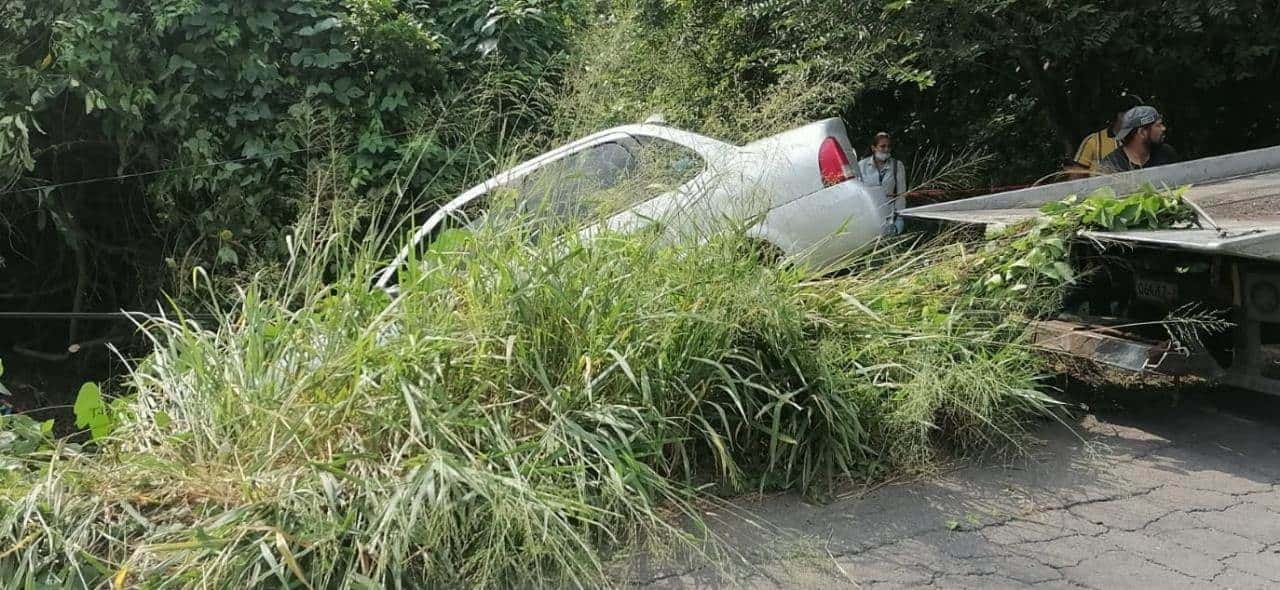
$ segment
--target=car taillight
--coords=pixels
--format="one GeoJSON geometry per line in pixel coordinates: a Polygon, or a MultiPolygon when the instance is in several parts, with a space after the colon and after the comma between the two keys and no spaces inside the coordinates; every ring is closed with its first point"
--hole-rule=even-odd
{"type": "Polygon", "coordinates": [[[819,168],[824,186],[830,186],[851,179],[856,175],[849,160],[837,139],[833,137],[829,137],[824,140],[819,150],[818,159],[819,168]]]}

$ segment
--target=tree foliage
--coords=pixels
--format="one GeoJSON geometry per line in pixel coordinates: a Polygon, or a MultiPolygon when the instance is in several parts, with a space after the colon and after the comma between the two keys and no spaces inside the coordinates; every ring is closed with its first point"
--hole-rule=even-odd
{"type": "MultiPolygon", "coordinates": [[[[320,161],[341,168],[343,178],[372,194],[401,169],[404,159],[421,159],[418,179],[445,177],[440,186],[462,182],[476,135],[466,129],[481,106],[468,93],[492,80],[518,90],[534,84],[563,47],[582,10],[575,0],[286,0],[161,0],[150,2],[122,0],[0,0],[0,191],[5,191],[0,216],[17,237],[15,247],[31,252],[52,245],[88,253],[80,263],[92,272],[129,266],[91,248],[93,244],[108,244],[154,254],[187,255],[191,263],[232,266],[248,257],[269,257],[283,251],[281,233],[296,216],[301,172],[320,161]],[[437,127],[425,142],[417,132],[427,125],[437,127]],[[77,183],[104,177],[122,177],[114,182],[77,183]]],[[[130,277],[133,282],[155,281],[155,277],[130,277]]],[[[121,299],[95,293],[110,304],[121,299]]],[[[47,258],[49,266],[71,263],[47,258]]]]}
{"type": "Polygon", "coordinates": [[[974,183],[1030,182],[1055,171],[1082,136],[1106,125],[1121,93],[1139,97],[1164,112],[1178,152],[1195,157],[1280,143],[1280,106],[1265,99],[1280,79],[1280,8],[1268,0],[1081,0],[889,0],[614,0],[594,3],[583,0],[47,0],[0,0],[0,222],[15,252],[2,258],[27,269],[0,279],[0,291],[26,294],[23,304],[114,309],[148,299],[179,270],[198,264],[223,273],[280,257],[309,168],[326,167],[367,202],[406,187],[434,186],[434,195],[414,196],[418,205],[491,172],[507,138],[524,134],[560,139],[663,111],[671,122],[733,140],[748,140],[812,118],[843,116],[859,148],[878,130],[894,132],[898,153],[922,179],[938,166],[911,165],[922,154],[989,153],[994,163],[974,183]],[[79,181],[120,176],[109,183],[79,181]]]}
{"type": "MultiPolygon", "coordinates": [[[[878,130],[894,131],[901,152],[958,151],[978,147],[995,153],[1000,166],[989,171],[992,182],[1027,182],[1057,169],[1060,158],[1072,155],[1082,136],[1106,126],[1123,94],[1159,107],[1173,130],[1170,139],[1186,157],[1196,157],[1280,143],[1280,108],[1263,99],[1280,80],[1280,6],[1265,0],[1140,0],[1136,2],[1040,0],[914,1],[763,0],[728,4],[712,0],[639,0],[617,4],[638,14],[636,34],[649,47],[685,56],[685,67],[698,75],[704,95],[721,96],[725,90],[760,102],[795,84],[828,85],[834,92],[812,94],[812,112],[843,116],[860,147],[878,130]]],[[[660,71],[665,61],[630,58],[660,71]]]]}

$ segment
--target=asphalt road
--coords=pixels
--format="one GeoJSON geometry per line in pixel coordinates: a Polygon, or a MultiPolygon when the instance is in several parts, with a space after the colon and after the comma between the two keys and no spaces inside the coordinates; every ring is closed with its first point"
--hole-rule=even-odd
{"type": "Polygon", "coordinates": [[[729,566],[688,568],[650,567],[631,579],[645,588],[889,588],[893,587],[998,588],[1280,588],[1280,400],[1220,393],[1183,400],[1175,405],[1164,399],[1099,410],[1067,426],[1048,424],[1038,430],[1029,459],[972,465],[916,481],[859,492],[828,505],[811,505],[790,494],[737,502],[740,513],[722,517],[717,529],[733,551],[729,566]]]}

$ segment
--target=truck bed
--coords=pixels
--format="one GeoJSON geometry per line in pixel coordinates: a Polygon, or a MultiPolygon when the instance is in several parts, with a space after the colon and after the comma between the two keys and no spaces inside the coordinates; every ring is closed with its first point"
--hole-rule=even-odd
{"type": "Polygon", "coordinates": [[[1091,237],[1193,251],[1216,253],[1268,260],[1280,260],[1280,146],[1108,176],[1103,176],[906,209],[900,214],[909,219],[972,225],[1003,226],[1027,220],[1036,216],[1041,205],[1075,194],[1084,195],[1104,186],[1112,186],[1120,195],[1138,189],[1144,184],[1172,187],[1191,184],[1186,198],[1202,210],[1201,229],[1109,232],[1088,232],[1091,237]]]}
{"type": "Polygon", "coordinates": [[[1280,170],[1272,172],[1267,172],[1195,186],[1188,191],[1187,198],[1198,205],[1216,221],[1221,225],[1240,222],[1246,223],[1265,222],[1273,223],[1280,222],[1280,170]]]}

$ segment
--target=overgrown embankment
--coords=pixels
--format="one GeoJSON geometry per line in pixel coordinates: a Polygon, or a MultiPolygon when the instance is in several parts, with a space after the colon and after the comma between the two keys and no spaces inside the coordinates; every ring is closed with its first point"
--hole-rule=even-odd
{"type": "Polygon", "coordinates": [[[1059,405],[1041,392],[1041,366],[1025,337],[1028,319],[1054,307],[1064,285],[1076,279],[1063,270],[1071,235],[1081,227],[1164,227],[1188,223],[1195,215],[1177,196],[1146,192],[1120,199],[1102,194],[1045,207],[1046,216],[1002,235],[987,248],[961,243],[883,244],[848,261],[848,273],[764,263],[739,227],[727,227],[703,244],[672,244],[649,232],[597,235],[590,240],[499,208],[470,231],[448,233],[400,270],[396,298],[369,288],[385,245],[343,213],[299,231],[290,242],[293,256],[281,275],[261,275],[243,286],[234,299],[209,305],[223,315],[207,329],[175,317],[143,326],[156,345],[129,378],[130,396],[105,405],[91,387],[75,409],[94,440],[85,447],[50,438],[50,429],[20,416],[3,418],[0,576],[27,585],[225,588],[270,585],[334,588],[442,585],[506,586],[518,579],[541,585],[608,583],[604,568],[614,551],[637,545],[693,552],[705,547],[698,504],[703,498],[754,489],[796,489],[820,498],[846,478],[870,480],[928,465],[939,455],[1015,446],[1032,418],[1051,415],[1059,405]]]}
{"type": "Polygon", "coordinates": [[[612,548],[637,543],[697,545],[698,499],[707,492],[790,487],[821,497],[839,478],[872,478],[925,464],[936,452],[1016,441],[1027,417],[1053,405],[1037,391],[1038,364],[1022,343],[1023,317],[967,292],[970,256],[962,245],[878,250],[854,262],[860,271],[834,278],[807,269],[763,266],[735,231],[699,246],[661,246],[648,234],[598,236],[591,244],[530,235],[524,226],[494,224],[403,272],[396,300],[367,288],[378,259],[371,243],[347,242],[344,231],[301,234],[286,275],[245,284],[230,313],[208,331],[175,320],[146,326],[158,346],[130,378],[131,399],[106,412],[111,433],[85,450],[23,430],[21,444],[5,447],[9,467],[0,504],[0,537],[7,540],[0,576],[25,583],[235,587],[279,584],[346,588],[466,584],[500,586],[517,579],[592,585],[603,582],[602,565],[612,548]],[[336,283],[320,280],[337,269],[336,283]]]}

